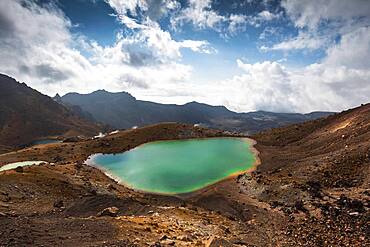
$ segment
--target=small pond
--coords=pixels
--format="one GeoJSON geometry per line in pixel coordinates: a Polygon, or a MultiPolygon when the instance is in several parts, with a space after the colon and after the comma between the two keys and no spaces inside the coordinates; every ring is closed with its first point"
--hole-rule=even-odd
{"type": "Polygon", "coordinates": [[[164,194],[179,194],[192,192],[208,186],[235,174],[243,172],[253,167],[256,161],[255,153],[251,149],[252,144],[250,140],[243,138],[208,138],[206,139],[199,139],[168,141],[161,141],[149,143],[139,146],[129,151],[118,154],[97,154],[90,156],[86,163],[97,167],[103,170],[110,176],[129,187],[142,191],[164,194]]]}
{"type": "Polygon", "coordinates": [[[46,144],[58,143],[62,142],[61,140],[53,139],[40,139],[42,140],[37,140],[32,142],[29,146],[33,146],[37,145],[46,144]]]}
{"type": "Polygon", "coordinates": [[[11,163],[7,164],[1,167],[0,168],[0,172],[2,171],[14,169],[18,167],[21,167],[34,165],[38,165],[42,163],[45,163],[45,161],[21,161],[23,162],[19,162],[11,163]]]}

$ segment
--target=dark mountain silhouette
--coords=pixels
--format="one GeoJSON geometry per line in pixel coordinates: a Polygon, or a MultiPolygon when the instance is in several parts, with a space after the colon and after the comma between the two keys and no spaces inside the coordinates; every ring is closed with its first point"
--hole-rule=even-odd
{"type": "Polygon", "coordinates": [[[247,133],[254,133],[263,130],[283,126],[288,124],[301,122],[327,116],[331,114],[330,112],[315,112],[307,114],[289,113],[275,113],[263,111],[244,113],[237,113],[229,110],[223,106],[213,106],[196,102],[191,102],[183,105],[167,104],[162,104],[146,101],[138,100],[127,92],[111,93],[104,90],[99,90],[89,94],[69,93],[57,99],[68,106],[79,106],[83,112],[89,113],[98,121],[107,124],[115,128],[128,128],[163,122],[179,122],[193,124],[201,124],[208,127],[247,133]]]}
{"type": "Polygon", "coordinates": [[[42,94],[35,90],[29,87],[24,83],[19,83],[14,79],[5,75],[0,75],[0,152],[6,150],[11,150],[16,147],[29,143],[36,139],[45,138],[50,136],[65,135],[65,136],[82,134],[85,135],[92,135],[98,133],[102,127],[94,123],[90,122],[76,112],[56,102],[51,98],[42,94]]]}

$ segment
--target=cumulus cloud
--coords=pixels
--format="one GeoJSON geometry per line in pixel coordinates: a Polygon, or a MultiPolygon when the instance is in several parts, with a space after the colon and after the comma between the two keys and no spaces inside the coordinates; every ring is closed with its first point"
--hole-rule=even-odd
{"type": "Polygon", "coordinates": [[[283,51],[308,49],[309,50],[326,49],[328,45],[334,44],[338,36],[344,35],[359,28],[368,26],[370,22],[370,1],[358,0],[347,1],[327,0],[282,0],[281,5],[285,11],[287,16],[300,31],[297,36],[283,41],[270,47],[261,47],[265,50],[285,50],[283,51]]]}
{"type": "Polygon", "coordinates": [[[129,56],[137,59],[138,58],[142,57],[146,59],[153,58],[152,63],[165,62],[168,60],[180,58],[181,57],[181,53],[180,49],[185,48],[190,49],[195,52],[205,53],[209,54],[215,51],[206,40],[190,40],[176,41],[172,39],[171,35],[168,31],[164,31],[156,21],[151,17],[150,11],[157,8],[163,9],[163,11],[177,8],[177,1],[164,1],[144,0],[128,1],[110,0],[107,1],[118,14],[118,20],[128,28],[136,31],[131,36],[120,38],[119,47],[128,46],[129,56]],[[135,19],[127,16],[127,12],[134,13],[138,16],[137,10],[140,9],[143,16],[135,19]]]}
{"type": "MultiPolygon", "coordinates": [[[[339,41],[331,44],[324,35],[319,41],[309,36],[310,32],[304,31],[300,32],[296,38],[273,46],[273,49],[287,50],[292,49],[316,49],[324,47],[326,55],[321,61],[299,68],[284,67],[279,61],[268,61],[253,63],[246,63],[239,59],[236,64],[243,72],[239,75],[234,76],[229,79],[217,82],[218,87],[209,87],[207,94],[207,99],[199,95],[199,100],[207,101],[216,104],[224,104],[229,108],[237,111],[264,110],[284,112],[309,112],[315,110],[327,110],[338,111],[359,105],[369,101],[370,89],[370,61],[367,56],[370,52],[370,26],[358,24],[342,30],[339,41]]],[[[267,52],[272,48],[266,48],[267,52]]],[[[207,90],[203,88],[198,91],[207,90]]]]}
{"type": "Polygon", "coordinates": [[[248,25],[259,27],[261,23],[277,19],[281,17],[281,13],[276,14],[271,12],[267,10],[262,11],[258,14],[249,16],[242,14],[233,13],[229,13],[225,15],[222,15],[212,8],[212,0],[188,0],[188,6],[180,11],[175,15],[171,19],[172,26],[175,30],[186,23],[191,23],[195,28],[199,29],[203,29],[210,28],[221,33],[223,36],[227,37],[231,35],[234,35],[239,32],[245,31],[248,25]]]}
{"type": "Polygon", "coordinates": [[[287,109],[291,110],[294,103],[290,96],[295,90],[294,85],[292,85],[288,79],[289,75],[285,68],[277,62],[268,61],[252,64],[244,63],[240,60],[237,60],[237,65],[245,72],[241,75],[232,78],[226,82],[232,89],[234,95],[233,99],[237,99],[238,103],[229,101],[230,107],[242,111],[245,109],[266,109],[274,111],[287,111],[287,109]]]}
{"type": "Polygon", "coordinates": [[[259,39],[261,40],[265,40],[269,38],[271,36],[277,36],[279,33],[279,29],[275,27],[273,27],[268,26],[267,28],[266,26],[262,32],[261,34],[260,32],[259,39]]]}
{"type": "Polygon", "coordinates": [[[261,49],[262,50],[266,51],[271,50],[281,50],[285,51],[298,50],[308,49],[309,50],[314,50],[321,49],[328,46],[327,45],[331,42],[330,41],[329,37],[323,36],[319,36],[315,34],[310,33],[301,31],[297,36],[286,40],[279,43],[275,44],[271,47],[262,46],[261,49]]]}
{"type": "Polygon", "coordinates": [[[98,64],[125,64],[135,66],[155,65],[167,63],[181,58],[181,49],[189,49],[195,52],[204,53],[211,53],[215,52],[209,45],[208,41],[201,41],[189,40],[177,41],[173,40],[168,32],[161,30],[157,23],[152,22],[147,26],[143,26],[142,30],[140,30],[129,36],[118,35],[116,43],[112,46],[103,47],[95,42],[87,44],[86,50],[92,54],[91,60],[98,64]]]}
{"type": "Polygon", "coordinates": [[[346,22],[350,20],[354,20],[362,17],[369,20],[370,6],[370,1],[362,0],[341,1],[335,0],[283,0],[281,5],[284,7],[287,13],[294,22],[295,25],[300,28],[307,27],[312,29],[317,27],[324,22],[328,20],[342,21],[346,22]]]}
{"type": "Polygon", "coordinates": [[[65,50],[65,47],[69,46],[72,39],[69,29],[71,25],[70,21],[59,11],[53,5],[49,5],[42,8],[30,1],[10,1],[6,0],[0,2],[0,32],[2,36],[0,40],[1,71],[11,74],[15,74],[21,71],[23,76],[38,77],[46,82],[51,82],[50,77],[53,75],[62,80],[67,79],[74,75],[73,70],[67,64],[59,64],[63,59],[68,57],[72,66],[79,64],[85,64],[86,61],[73,49],[65,50]]]}
{"type": "Polygon", "coordinates": [[[264,10],[259,13],[258,14],[256,18],[263,21],[270,21],[275,19],[279,19],[280,18],[282,13],[273,13],[267,10],[264,10]]]}
{"type": "MultiPolygon", "coordinates": [[[[105,88],[113,91],[150,89],[165,91],[168,85],[188,80],[192,72],[191,66],[178,63],[181,56],[181,49],[189,49],[195,52],[209,53],[214,52],[206,41],[187,40],[175,41],[168,32],[162,30],[156,22],[148,18],[142,23],[131,22],[139,31],[129,35],[118,34],[115,43],[110,46],[103,46],[85,37],[71,34],[72,23],[56,6],[51,4],[41,6],[30,0],[1,0],[0,5],[0,71],[27,83],[44,93],[51,95],[58,92],[63,93],[72,91],[87,92],[98,89],[105,88]]],[[[130,11],[134,12],[138,5],[143,6],[150,2],[130,1],[114,1],[114,4],[125,3],[126,5],[119,11],[130,11]]]]}
{"type": "MultiPolygon", "coordinates": [[[[194,80],[192,66],[181,63],[183,49],[206,54],[217,52],[207,40],[175,40],[169,31],[163,30],[158,22],[158,18],[173,12],[173,20],[190,23],[197,28],[212,28],[228,34],[238,33],[246,29],[247,25],[253,25],[281,18],[281,14],[263,11],[252,16],[233,14],[222,15],[213,9],[211,0],[191,1],[188,7],[180,10],[177,1],[143,0],[105,0],[113,8],[115,17],[131,32],[126,33],[118,32],[114,45],[104,46],[83,36],[71,33],[72,23],[55,5],[50,4],[41,6],[30,0],[0,0],[0,71],[27,83],[46,94],[64,93],[76,91],[85,93],[104,88],[110,91],[118,91],[127,90],[143,99],[169,103],[183,103],[194,100],[218,105],[222,104],[236,111],[264,110],[308,112],[314,110],[339,110],[357,105],[369,100],[370,90],[370,61],[367,56],[370,52],[370,28],[366,22],[365,11],[355,9],[343,3],[334,6],[330,0],[328,5],[338,9],[339,13],[347,6],[349,13],[337,14],[324,7],[314,11],[310,11],[311,1],[307,2],[304,9],[301,5],[301,1],[282,1],[288,16],[299,29],[297,36],[265,48],[265,51],[276,50],[307,49],[311,50],[322,49],[326,52],[325,57],[315,63],[299,68],[290,68],[277,61],[268,61],[252,63],[239,59],[235,63],[241,73],[224,80],[211,80],[200,83],[194,80]],[[338,40],[332,41],[336,33],[341,34],[338,40]],[[330,25],[322,30],[324,23],[330,25]],[[194,12],[186,9],[193,8],[194,12]]],[[[265,39],[269,35],[276,35],[276,28],[266,29],[260,39],[265,39]]],[[[366,2],[353,1],[359,7],[366,9],[366,2]]]]}
{"type": "Polygon", "coordinates": [[[178,9],[181,5],[175,0],[105,0],[105,2],[111,6],[119,15],[125,16],[128,14],[135,16],[143,15],[148,17],[154,21],[168,14],[168,12],[178,9]]]}
{"type": "Polygon", "coordinates": [[[185,22],[189,22],[193,24],[196,28],[202,29],[207,28],[220,29],[222,22],[226,21],[226,17],[223,16],[214,11],[211,6],[212,0],[189,0],[189,6],[181,11],[181,13],[172,19],[173,26],[181,25],[185,22]]]}
{"type": "Polygon", "coordinates": [[[206,98],[199,96],[198,100],[212,103],[216,105],[221,104],[225,105],[230,109],[241,112],[256,110],[263,110],[279,112],[310,112],[316,110],[327,110],[338,111],[350,107],[354,107],[369,100],[370,89],[368,81],[370,80],[370,72],[366,70],[358,70],[345,67],[326,67],[325,64],[315,64],[296,70],[286,68],[277,62],[269,61],[252,64],[238,64],[246,72],[241,75],[235,76],[228,80],[218,82],[219,88],[209,88],[207,92],[211,97],[206,98]]]}
{"type": "Polygon", "coordinates": [[[253,109],[257,110],[262,109],[276,111],[291,111],[306,112],[323,109],[336,111],[361,104],[369,101],[370,89],[370,60],[367,58],[370,53],[370,27],[364,27],[344,35],[339,43],[328,48],[327,55],[320,63],[316,63],[297,69],[287,68],[278,62],[269,61],[251,64],[237,60],[238,67],[245,72],[221,83],[224,87],[223,93],[214,97],[221,100],[224,94],[229,96],[222,99],[232,109],[241,111],[253,109]]]}
{"type": "Polygon", "coordinates": [[[118,13],[122,15],[125,15],[129,13],[133,15],[137,15],[138,14],[137,10],[140,9],[147,9],[147,5],[145,0],[106,0],[107,3],[118,13]]]}
{"type": "Polygon", "coordinates": [[[247,18],[246,16],[242,15],[231,14],[229,18],[230,24],[229,22],[228,31],[232,34],[239,32],[244,31],[246,30],[246,26],[247,18]]]}
{"type": "Polygon", "coordinates": [[[370,27],[369,26],[365,27],[362,27],[350,32],[343,35],[339,44],[336,44],[330,47],[327,51],[327,56],[324,61],[326,65],[327,64],[331,66],[344,66],[356,69],[361,69],[370,70],[370,61],[369,57],[370,51],[370,27]]]}

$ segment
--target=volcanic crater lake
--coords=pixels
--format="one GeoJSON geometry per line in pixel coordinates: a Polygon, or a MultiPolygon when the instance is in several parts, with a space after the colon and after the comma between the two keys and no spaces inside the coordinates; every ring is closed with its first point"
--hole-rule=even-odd
{"type": "Polygon", "coordinates": [[[230,176],[247,170],[253,167],[257,159],[252,149],[252,145],[251,140],[244,138],[207,138],[205,139],[175,140],[173,141],[160,141],[143,144],[131,150],[118,154],[97,154],[90,156],[86,163],[102,169],[110,176],[114,178],[119,182],[126,185],[131,188],[141,191],[164,194],[179,194],[192,192],[213,184],[230,176]]]}

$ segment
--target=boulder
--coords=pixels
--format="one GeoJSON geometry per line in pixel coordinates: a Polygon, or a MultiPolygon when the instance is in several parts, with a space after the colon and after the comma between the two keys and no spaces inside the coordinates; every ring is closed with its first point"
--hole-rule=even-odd
{"type": "Polygon", "coordinates": [[[118,215],[119,209],[116,207],[109,207],[104,209],[96,215],[99,217],[104,216],[116,217],[118,215]]]}
{"type": "Polygon", "coordinates": [[[19,166],[15,168],[15,171],[19,173],[23,173],[24,170],[22,166],[19,166]]]}
{"type": "Polygon", "coordinates": [[[54,202],[53,206],[57,208],[61,208],[64,207],[64,202],[62,200],[58,200],[54,202]]]}
{"type": "Polygon", "coordinates": [[[224,239],[219,238],[217,239],[213,239],[209,245],[211,247],[231,247],[234,245],[228,241],[224,239]]]}

